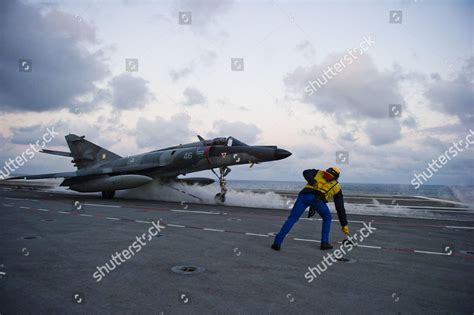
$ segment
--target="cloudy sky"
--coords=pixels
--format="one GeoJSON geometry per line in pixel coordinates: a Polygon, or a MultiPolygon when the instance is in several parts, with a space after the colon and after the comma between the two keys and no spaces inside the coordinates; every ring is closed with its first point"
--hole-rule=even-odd
{"type": "MultiPolygon", "coordinates": [[[[336,163],[336,151],[348,152],[348,164],[339,165],[343,172],[342,180],[348,182],[409,184],[414,174],[426,169],[428,162],[442,154],[456,141],[465,137],[474,126],[473,105],[473,4],[468,1],[239,1],[221,0],[203,1],[7,1],[0,4],[0,159],[1,163],[20,154],[53,126],[61,135],[47,146],[51,149],[66,149],[63,136],[69,133],[78,134],[121,155],[128,155],[195,140],[197,134],[207,137],[232,136],[250,144],[274,144],[294,152],[290,159],[255,166],[251,169],[245,166],[236,167],[228,179],[301,180],[301,170],[308,168],[325,168],[336,163]],[[315,91],[308,92],[308,82],[324,79],[324,71],[351,53],[350,62],[315,91]],[[390,104],[400,104],[401,116],[390,115],[390,104]],[[363,41],[371,43],[360,48],[363,41]]],[[[431,179],[430,184],[473,184],[474,150],[469,148],[457,155],[431,179]]],[[[39,173],[71,170],[72,166],[67,158],[38,155],[16,172],[39,173]]]]}

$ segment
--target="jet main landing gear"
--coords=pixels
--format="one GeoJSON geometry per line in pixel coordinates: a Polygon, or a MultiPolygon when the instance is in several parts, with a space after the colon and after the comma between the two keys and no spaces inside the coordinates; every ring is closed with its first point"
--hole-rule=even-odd
{"type": "Polygon", "coordinates": [[[231,172],[231,169],[227,167],[220,167],[219,170],[219,174],[218,174],[213,170],[215,169],[211,169],[213,173],[217,176],[219,180],[219,184],[221,189],[220,193],[215,194],[215,199],[216,203],[224,203],[226,199],[225,194],[226,196],[227,190],[225,177],[231,172]]]}

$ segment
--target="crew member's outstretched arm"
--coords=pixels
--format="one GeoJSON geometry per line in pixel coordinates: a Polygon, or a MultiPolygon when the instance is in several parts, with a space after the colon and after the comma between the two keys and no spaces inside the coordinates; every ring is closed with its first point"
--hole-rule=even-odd
{"type": "Polygon", "coordinates": [[[338,218],[342,227],[347,226],[348,222],[347,221],[346,213],[344,205],[344,201],[342,191],[341,189],[338,193],[333,196],[334,201],[336,210],[337,212],[338,218]]]}

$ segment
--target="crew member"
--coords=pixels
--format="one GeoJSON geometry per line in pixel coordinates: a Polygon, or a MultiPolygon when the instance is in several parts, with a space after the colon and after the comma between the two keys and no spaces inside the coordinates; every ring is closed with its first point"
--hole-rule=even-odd
{"type": "Polygon", "coordinates": [[[342,191],[338,179],[340,175],[340,170],[336,167],[329,167],[326,171],[313,169],[304,170],[303,175],[308,184],[299,193],[294,205],[289,216],[279,232],[276,236],[271,248],[275,250],[280,250],[282,244],[285,237],[309,205],[310,208],[308,218],[315,214],[315,210],[322,217],[322,232],[320,250],[328,250],[334,248],[329,242],[329,236],[332,218],[327,203],[329,200],[333,199],[335,204],[336,209],[343,233],[349,236],[349,227],[348,227],[342,191]]]}

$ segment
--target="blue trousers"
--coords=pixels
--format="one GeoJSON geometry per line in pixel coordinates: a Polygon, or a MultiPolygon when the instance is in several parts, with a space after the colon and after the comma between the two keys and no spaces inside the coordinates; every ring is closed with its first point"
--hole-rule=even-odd
{"type": "Polygon", "coordinates": [[[280,231],[275,237],[274,244],[281,245],[285,237],[290,231],[295,223],[297,222],[308,206],[312,206],[317,212],[321,217],[323,221],[322,225],[322,229],[321,242],[329,242],[329,235],[332,219],[329,209],[326,204],[326,203],[316,197],[315,193],[300,193],[293,207],[289,216],[283,225],[280,231]]]}

